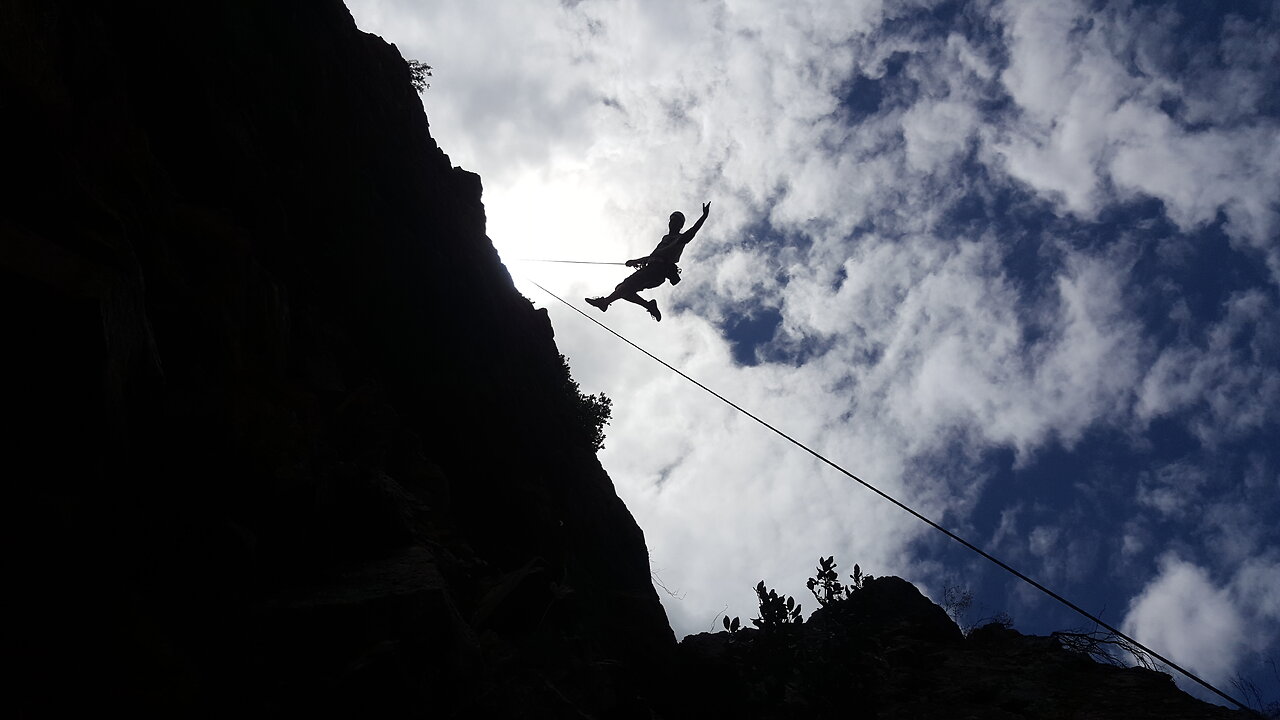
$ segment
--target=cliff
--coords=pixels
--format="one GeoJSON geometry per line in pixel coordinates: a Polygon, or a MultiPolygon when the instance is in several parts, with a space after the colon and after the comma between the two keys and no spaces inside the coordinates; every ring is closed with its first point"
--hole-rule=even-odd
{"type": "Polygon", "coordinates": [[[1161,673],[1102,667],[1039,639],[992,627],[964,638],[943,613],[903,580],[881,577],[852,599],[784,631],[691,636],[678,646],[651,583],[644,538],[595,457],[546,315],[518,294],[486,237],[480,178],[453,166],[433,139],[397,49],[358,30],[338,0],[72,3],[46,0],[2,0],[0,4],[0,109],[8,190],[0,206],[0,325],[4,334],[4,472],[10,715],[63,716],[85,709],[171,716],[716,717],[793,717],[826,711],[856,717],[1215,717],[1232,715],[1186,697],[1161,673]]]}
{"type": "Polygon", "coordinates": [[[645,706],[653,675],[676,645],[651,583],[645,541],[574,421],[573,400],[547,317],[517,293],[487,238],[479,177],[454,167],[435,142],[397,49],[359,30],[338,1],[79,4],[30,0],[0,4],[0,92],[5,120],[5,175],[17,185],[4,200],[0,256],[6,396],[6,552],[16,580],[13,643],[23,710],[44,715],[83,705],[172,714],[359,713],[395,708],[451,715],[500,712],[597,713],[645,706]]]}

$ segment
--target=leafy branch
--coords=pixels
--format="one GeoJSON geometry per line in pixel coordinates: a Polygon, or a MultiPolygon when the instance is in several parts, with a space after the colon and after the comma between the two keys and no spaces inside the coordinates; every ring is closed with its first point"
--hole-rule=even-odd
{"type": "Polygon", "coordinates": [[[421,94],[431,86],[425,79],[432,76],[432,67],[426,64],[416,60],[408,60],[407,63],[410,74],[411,83],[415,91],[421,94]]]}
{"type": "Polygon", "coordinates": [[[755,589],[760,605],[760,617],[752,619],[752,623],[758,628],[766,631],[779,629],[787,625],[797,625],[803,623],[803,619],[800,615],[802,606],[795,603],[794,598],[789,596],[779,596],[776,591],[767,589],[763,580],[758,583],[755,589]]]}
{"type": "Polygon", "coordinates": [[[727,615],[723,619],[723,625],[725,630],[729,632],[731,636],[736,634],[740,627],[740,621],[739,617],[735,617],[731,620],[727,615]]]}
{"type": "Polygon", "coordinates": [[[862,589],[865,581],[873,579],[871,575],[863,575],[859,566],[855,564],[853,574],[849,576],[853,583],[846,585],[841,583],[838,578],[834,556],[824,558],[820,557],[819,564],[815,577],[810,577],[807,582],[807,587],[821,606],[847,599],[855,592],[862,589]]]}
{"type": "Polygon", "coordinates": [[[572,421],[589,447],[595,452],[604,448],[604,427],[611,418],[612,402],[603,392],[594,395],[582,393],[578,384],[572,377],[567,358],[561,353],[560,360],[562,374],[561,381],[571,403],[572,421]]]}

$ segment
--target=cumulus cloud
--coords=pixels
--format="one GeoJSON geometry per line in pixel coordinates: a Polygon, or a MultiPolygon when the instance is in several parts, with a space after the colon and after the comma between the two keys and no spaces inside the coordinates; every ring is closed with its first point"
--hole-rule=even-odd
{"type": "Polygon", "coordinates": [[[1161,199],[1170,217],[1185,230],[1215,221],[1219,213],[1225,214],[1231,234],[1264,255],[1276,280],[1280,281],[1280,262],[1275,235],[1280,226],[1280,121],[1250,112],[1260,101],[1259,90],[1280,83],[1277,63],[1258,65],[1277,58],[1275,34],[1235,16],[1227,19],[1216,47],[1203,48],[1192,63],[1196,72],[1174,74],[1172,48],[1179,47],[1179,16],[1172,8],[1140,9],[1121,3],[1100,10],[1081,1],[1046,4],[1011,3],[1001,6],[1012,60],[1001,76],[1019,110],[1017,120],[996,136],[992,149],[1004,159],[1011,174],[1061,201],[1069,211],[1092,218],[1115,197],[1144,194],[1161,199]],[[1175,102],[1185,107],[1181,119],[1168,108],[1175,102]]]}
{"type": "MultiPolygon", "coordinates": [[[[622,276],[617,268],[520,264],[528,257],[617,261],[647,253],[665,231],[666,214],[713,201],[711,218],[684,256],[684,283],[654,291],[666,315],[660,325],[632,307],[615,306],[601,320],[930,517],[967,525],[986,496],[989,452],[1012,452],[1014,471],[1033,467],[1048,449],[1079,449],[1103,436],[1142,454],[1153,426],[1173,423],[1211,449],[1251,441],[1275,426],[1280,401],[1280,337],[1275,324],[1280,141],[1274,103],[1280,18],[1227,19],[1191,56],[1171,52],[1182,21],[1171,8],[1097,3],[860,3],[735,1],[693,3],[349,0],[357,22],[437,69],[424,101],[435,137],[457,163],[483,175],[489,233],[527,295],[550,308],[559,343],[584,389],[614,398],[614,418],[601,460],[643,528],[662,581],[682,598],[662,597],[678,634],[707,630],[718,611],[750,618],[756,581],[796,594],[819,554],[933,587],[944,574],[924,526],[572,314],[520,278],[527,274],[571,301],[607,292],[622,276]],[[1201,233],[1218,226],[1248,263],[1270,263],[1269,281],[1235,291],[1207,311],[1188,300],[1169,308],[1155,327],[1143,299],[1184,294],[1183,280],[1142,269],[1152,253],[1169,269],[1196,255],[1201,233]],[[1170,229],[1147,246],[1105,219],[1147,198],[1170,229]],[[755,365],[735,361],[730,321],[742,317],[779,319],[752,342],[755,365]]],[[[1233,570],[1226,575],[1171,555],[1133,601],[1128,621],[1137,636],[1219,678],[1259,642],[1247,622],[1276,622],[1265,559],[1279,541],[1258,514],[1234,515],[1218,484],[1177,482],[1172,472],[1118,475],[1133,491],[1111,529],[1080,532],[1088,513],[1058,517],[1009,499],[983,533],[1039,574],[1097,592],[1096,573],[1150,567],[1175,523],[1189,523],[1196,501],[1220,508],[1215,521],[1187,533],[1187,546],[1229,549],[1233,570]],[[1256,529],[1228,537],[1231,517],[1256,529]]],[[[1263,459],[1256,485],[1274,489],[1274,469],[1263,459]]]]}
{"type": "Polygon", "coordinates": [[[1131,603],[1121,629],[1213,683],[1224,684],[1237,673],[1249,654],[1261,651],[1274,641],[1273,624],[1280,610],[1276,600],[1280,591],[1280,564],[1260,558],[1252,560],[1238,569],[1226,582],[1215,582],[1206,569],[1172,554],[1167,554],[1160,559],[1158,571],[1131,603]]]}
{"type": "Polygon", "coordinates": [[[1280,375],[1276,371],[1277,350],[1280,346],[1280,324],[1273,296],[1257,289],[1233,295],[1226,303],[1223,317],[1198,338],[1184,338],[1163,348],[1141,383],[1136,410],[1139,417],[1148,420],[1188,409],[1195,410],[1194,431],[1205,443],[1215,443],[1240,437],[1274,420],[1273,410],[1280,399],[1280,375]]]}

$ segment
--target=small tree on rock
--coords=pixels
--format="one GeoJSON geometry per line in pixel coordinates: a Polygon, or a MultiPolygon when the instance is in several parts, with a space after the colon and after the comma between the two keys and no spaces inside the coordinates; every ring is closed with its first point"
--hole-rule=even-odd
{"type": "Polygon", "coordinates": [[[797,625],[803,623],[803,619],[800,615],[802,606],[795,603],[794,598],[789,596],[779,596],[776,591],[767,589],[763,580],[758,583],[755,589],[760,605],[760,617],[751,620],[757,628],[767,631],[779,629],[786,625],[797,625]]]}
{"type": "Polygon", "coordinates": [[[855,564],[853,573],[850,577],[852,583],[845,585],[838,580],[837,565],[834,561],[834,556],[824,558],[820,557],[816,575],[808,579],[807,586],[818,602],[822,606],[847,599],[855,592],[862,589],[864,582],[873,578],[869,575],[863,575],[859,566],[855,564]]]}
{"type": "Polygon", "coordinates": [[[431,86],[425,79],[432,76],[432,67],[426,64],[416,60],[408,60],[407,63],[410,73],[411,84],[416,92],[421,93],[431,86]]]}

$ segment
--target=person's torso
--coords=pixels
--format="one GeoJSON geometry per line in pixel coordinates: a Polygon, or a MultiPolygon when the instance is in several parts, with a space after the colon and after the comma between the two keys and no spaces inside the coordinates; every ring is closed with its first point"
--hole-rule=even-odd
{"type": "Polygon", "coordinates": [[[681,256],[685,244],[680,233],[672,233],[663,237],[659,244],[651,254],[651,257],[671,263],[677,263],[681,256]]]}

